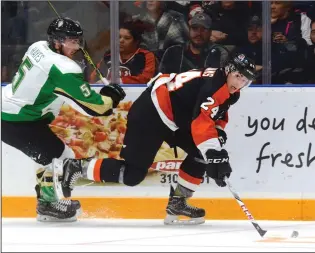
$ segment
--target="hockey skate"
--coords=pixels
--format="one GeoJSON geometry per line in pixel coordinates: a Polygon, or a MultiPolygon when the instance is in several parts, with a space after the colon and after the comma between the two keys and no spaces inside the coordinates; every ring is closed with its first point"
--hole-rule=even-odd
{"type": "Polygon", "coordinates": [[[174,196],[174,189],[171,185],[170,195],[168,205],[166,209],[167,215],[165,219],[164,220],[164,224],[167,225],[194,225],[201,224],[205,222],[204,215],[205,217],[205,210],[201,208],[194,207],[187,204],[187,199],[186,197],[178,196],[174,196]],[[180,219],[179,216],[184,216],[188,218],[189,219],[180,219]]]}
{"type": "Polygon", "coordinates": [[[37,205],[36,209],[37,213],[37,221],[46,222],[70,222],[77,221],[77,217],[81,214],[81,207],[79,201],[73,200],[59,200],[55,202],[46,202],[39,200],[37,200],[37,205]]]}
{"type": "Polygon", "coordinates": [[[37,220],[44,222],[69,222],[76,221],[78,216],[82,213],[80,202],[76,200],[58,200],[55,193],[53,185],[52,173],[47,169],[41,168],[37,170],[37,180],[38,184],[34,187],[37,195],[37,205],[36,209],[37,215],[37,220]]]}
{"type": "Polygon", "coordinates": [[[84,159],[80,160],[76,159],[64,159],[66,160],[53,159],[52,165],[53,167],[53,178],[54,188],[56,192],[58,199],[66,198],[71,197],[71,191],[72,191],[77,180],[82,177],[83,171],[81,162],[89,161],[89,159],[84,159]]]}

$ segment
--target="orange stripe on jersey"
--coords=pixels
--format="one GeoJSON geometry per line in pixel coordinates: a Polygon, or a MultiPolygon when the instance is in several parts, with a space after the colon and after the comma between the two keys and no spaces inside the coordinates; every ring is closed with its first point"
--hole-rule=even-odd
{"type": "Polygon", "coordinates": [[[156,93],[157,99],[160,107],[163,112],[169,120],[174,121],[174,118],[172,110],[171,102],[168,89],[166,85],[161,85],[158,89],[157,87],[156,93]]]}
{"type": "Polygon", "coordinates": [[[95,164],[94,168],[94,172],[93,173],[94,179],[96,182],[100,182],[101,181],[100,176],[100,171],[101,165],[103,160],[102,159],[98,159],[95,164]]]}
{"type": "Polygon", "coordinates": [[[182,170],[179,170],[179,177],[180,177],[186,181],[193,184],[198,185],[201,183],[202,179],[198,178],[196,178],[188,174],[182,170]]]}
{"type": "Polygon", "coordinates": [[[213,94],[212,97],[208,97],[208,100],[203,102],[201,105],[201,110],[199,116],[193,120],[191,127],[192,131],[192,135],[196,146],[210,139],[214,138],[218,138],[217,130],[215,128],[215,122],[212,118],[211,115],[215,116],[216,111],[217,112],[219,105],[223,104],[230,96],[227,85],[225,84],[213,94]],[[212,101],[213,98],[213,103],[212,101]]]}

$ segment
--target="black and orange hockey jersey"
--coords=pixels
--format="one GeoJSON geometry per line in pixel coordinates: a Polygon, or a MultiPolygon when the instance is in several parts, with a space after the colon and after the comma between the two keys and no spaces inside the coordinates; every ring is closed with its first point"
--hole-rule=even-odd
{"type": "MultiPolygon", "coordinates": [[[[156,74],[157,64],[156,59],[153,53],[147,50],[139,48],[129,59],[124,61],[120,57],[120,65],[119,67],[120,77],[123,84],[145,84],[156,74]]],[[[108,80],[110,80],[111,72],[111,57],[110,53],[106,53],[104,57],[104,63],[106,64],[108,71],[106,76],[108,80]]]]}
{"type": "Polygon", "coordinates": [[[160,74],[150,82],[151,88],[151,98],[162,120],[173,132],[179,128],[190,129],[194,142],[206,160],[205,153],[210,149],[221,150],[221,145],[218,138],[218,133],[216,128],[224,129],[228,121],[228,108],[239,99],[240,91],[230,95],[226,82],[226,75],[224,69],[217,69],[209,68],[201,70],[193,70],[178,74],[160,74]]]}

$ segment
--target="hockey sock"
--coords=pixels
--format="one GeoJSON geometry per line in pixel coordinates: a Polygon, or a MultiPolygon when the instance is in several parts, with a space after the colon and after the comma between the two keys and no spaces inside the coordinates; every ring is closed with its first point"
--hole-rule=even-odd
{"type": "Polygon", "coordinates": [[[175,190],[174,196],[178,196],[188,198],[192,197],[193,193],[195,192],[179,184],[177,184],[177,186],[175,190]]]}
{"type": "Polygon", "coordinates": [[[85,163],[86,164],[82,164],[83,170],[83,177],[85,177],[87,179],[97,182],[101,182],[101,167],[103,159],[91,159],[90,161],[85,163]]]}
{"type": "Polygon", "coordinates": [[[190,175],[181,169],[179,171],[178,180],[178,184],[175,190],[175,196],[178,196],[191,197],[196,190],[197,188],[200,184],[202,180],[201,178],[198,178],[190,175]]]}
{"type": "Polygon", "coordinates": [[[124,167],[124,161],[111,158],[105,158],[103,159],[92,159],[86,163],[82,164],[83,172],[83,177],[96,182],[106,182],[119,183],[123,183],[124,167]]]}

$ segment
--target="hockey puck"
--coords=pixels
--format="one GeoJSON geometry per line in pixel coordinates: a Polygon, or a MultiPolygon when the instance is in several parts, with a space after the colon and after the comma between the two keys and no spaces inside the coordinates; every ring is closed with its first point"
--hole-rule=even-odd
{"type": "Polygon", "coordinates": [[[293,231],[291,237],[293,238],[297,238],[299,235],[298,231],[293,231]]]}

